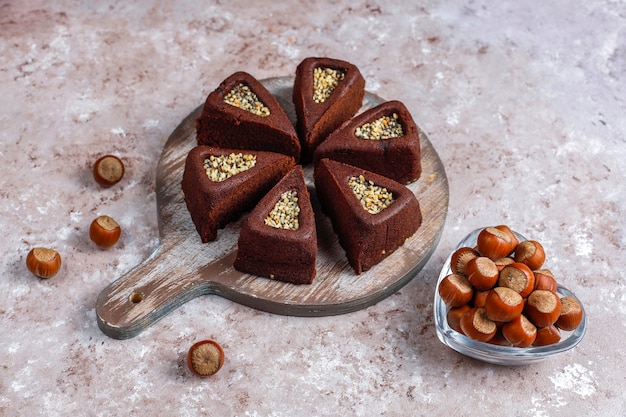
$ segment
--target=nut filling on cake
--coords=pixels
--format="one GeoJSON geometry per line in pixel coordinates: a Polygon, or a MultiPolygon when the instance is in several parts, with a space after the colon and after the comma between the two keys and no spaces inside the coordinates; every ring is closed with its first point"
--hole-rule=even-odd
{"type": "Polygon", "coordinates": [[[390,116],[385,116],[356,128],[355,135],[358,138],[368,140],[378,140],[395,138],[404,136],[403,128],[399,120],[398,114],[394,113],[390,116]]]}
{"type": "Polygon", "coordinates": [[[226,155],[220,155],[218,156],[212,155],[205,159],[203,165],[208,178],[214,182],[220,182],[232,177],[233,176],[252,168],[256,165],[256,156],[251,154],[233,153],[226,155]]]}
{"type": "Polygon", "coordinates": [[[224,102],[262,117],[266,117],[270,115],[270,110],[260,101],[255,93],[251,91],[249,87],[239,82],[224,98],[224,102]]]}
{"type": "Polygon", "coordinates": [[[313,101],[316,103],[324,103],[330,96],[341,80],[342,81],[345,77],[345,73],[340,70],[328,68],[318,68],[320,67],[314,69],[313,76],[313,85],[314,89],[313,96],[313,101]]]}
{"type": "Polygon", "coordinates": [[[375,185],[372,181],[365,180],[362,174],[358,177],[351,177],[348,182],[348,184],[360,202],[362,207],[370,214],[375,214],[379,213],[391,205],[394,201],[393,194],[386,189],[386,188],[375,185]]]}
{"type": "Polygon", "coordinates": [[[295,230],[299,229],[299,223],[298,216],[300,212],[300,208],[298,204],[298,195],[296,191],[290,190],[292,191],[286,191],[281,194],[280,198],[274,207],[267,216],[264,221],[266,225],[279,229],[295,230]]]}

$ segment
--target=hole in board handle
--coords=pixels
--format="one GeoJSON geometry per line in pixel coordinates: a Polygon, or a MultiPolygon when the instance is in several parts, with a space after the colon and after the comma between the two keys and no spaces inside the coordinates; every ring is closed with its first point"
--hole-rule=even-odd
{"type": "Polygon", "coordinates": [[[134,292],[130,295],[129,299],[133,304],[137,304],[139,303],[143,300],[143,296],[141,293],[137,292],[134,292]]]}

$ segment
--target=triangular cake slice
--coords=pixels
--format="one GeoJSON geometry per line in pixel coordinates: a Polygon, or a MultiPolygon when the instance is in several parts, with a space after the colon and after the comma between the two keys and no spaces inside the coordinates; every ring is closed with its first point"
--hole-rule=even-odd
{"type": "Polygon", "coordinates": [[[212,92],[208,96],[196,126],[198,144],[231,149],[270,151],[292,156],[297,163],[300,157],[300,143],[293,125],[275,97],[257,80],[249,74],[244,72],[236,72],[227,78],[212,92]]]}
{"type": "Polygon", "coordinates": [[[315,149],[327,136],[344,122],[352,117],[361,108],[364,95],[365,81],[358,68],[349,62],[328,58],[311,57],[303,60],[297,67],[293,91],[293,101],[297,117],[297,130],[301,143],[303,161],[310,162],[315,149]]]}
{"type": "Polygon", "coordinates": [[[193,148],[187,155],[182,182],[185,203],[203,243],[217,239],[218,229],[239,218],[243,212],[251,210],[262,197],[288,172],[295,166],[294,158],[282,154],[269,152],[215,148],[201,145],[193,148]]]}
{"type": "Polygon", "coordinates": [[[363,169],[328,159],[322,159],[315,170],[314,177],[316,192],[323,211],[330,219],[340,244],[344,248],[349,262],[358,275],[380,262],[398,248],[417,231],[421,224],[422,219],[419,202],[411,190],[396,181],[363,169]]]}
{"type": "Polygon", "coordinates": [[[405,184],[416,181],[421,176],[421,157],[419,131],[411,115],[401,101],[390,101],[379,105],[360,114],[344,124],[327,138],[317,149],[314,156],[314,165],[324,158],[327,158],[366,169],[405,184]]]}
{"type": "Polygon", "coordinates": [[[238,249],[234,266],[238,271],[296,284],[311,284],[316,274],[317,241],[314,215],[304,177],[302,167],[298,165],[289,172],[256,206],[242,225],[238,242],[238,249]]]}

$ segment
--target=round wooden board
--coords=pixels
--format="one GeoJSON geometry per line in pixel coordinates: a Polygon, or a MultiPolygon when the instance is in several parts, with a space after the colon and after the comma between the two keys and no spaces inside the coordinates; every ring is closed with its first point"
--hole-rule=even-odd
{"type": "MultiPolygon", "coordinates": [[[[217,241],[202,244],[185,205],[181,189],[181,182],[187,153],[196,145],[195,122],[201,111],[201,105],[184,119],[171,135],[165,145],[157,168],[156,185],[157,208],[161,242],[150,257],[127,274],[103,289],[96,302],[97,323],[103,332],[113,338],[124,339],[135,336],[179,306],[200,295],[215,294],[254,308],[278,314],[300,316],[321,316],[348,313],[374,304],[392,294],[411,280],[429,259],[439,241],[447,213],[449,194],[445,171],[440,159],[426,135],[420,132],[423,171],[420,179],[408,186],[415,194],[420,202],[423,219],[421,227],[405,244],[376,266],[358,276],[348,263],[328,218],[321,214],[313,186],[311,166],[304,168],[316,216],[318,235],[317,275],[312,285],[295,285],[241,273],[233,268],[239,229],[245,217],[219,231],[217,241]]],[[[261,81],[277,99],[295,125],[295,112],[291,101],[293,77],[278,77],[261,81]]],[[[384,102],[382,98],[367,92],[360,112],[384,102]]]]}

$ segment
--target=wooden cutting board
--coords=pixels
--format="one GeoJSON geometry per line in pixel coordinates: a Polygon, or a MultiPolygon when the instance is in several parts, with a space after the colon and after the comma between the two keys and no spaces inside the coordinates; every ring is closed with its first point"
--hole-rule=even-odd
{"type": "MultiPolygon", "coordinates": [[[[214,294],[254,308],[278,314],[300,316],[321,316],[342,314],[358,310],[376,303],[394,293],[411,280],[429,259],[439,241],[447,213],[449,194],[445,171],[440,159],[426,135],[421,132],[422,172],[421,178],[409,186],[420,202],[423,219],[421,227],[404,245],[379,264],[361,275],[356,275],[348,263],[328,218],[321,214],[314,190],[311,166],[304,169],[316,216],[318,244],[317,277],[312,285],[299,286],[241,273],[233,268],[239,229],[245,217],[219,231],[217,241],[202,244],[185,205],[181,189],[181,183],[186,155],[196,144],[195,121],[201,110],[201,105],[184,119],[171,135],[165,145],[157,168],[156,179],[156,193],[160,238],[160,243],[148,259],[102,290],[96,302],[97,321],[101,330],[110,337],[121,339],[134,337],[173,310],[190,300],[201,295],[214,294]]],[[[295,111],[291,100],[293,77],[278,77],[261,81],[279,101],[295,125],[295,111]]],[[[382,98],[367,92],[360,112],[384,102],[382,98]]]]}

